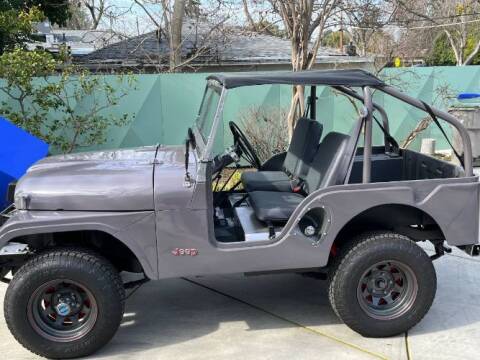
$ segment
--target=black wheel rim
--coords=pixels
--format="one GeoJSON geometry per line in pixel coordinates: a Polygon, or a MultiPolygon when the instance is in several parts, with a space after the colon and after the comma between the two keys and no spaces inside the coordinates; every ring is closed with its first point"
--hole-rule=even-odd
{"type": "Polygon", "coordinates": [[[44,338],[56,342],[69,342],[82,338],[91,331],[95,324],[98,316],[98,310],[96,301],[92,293],[84,286],[74,281],[62,279],[47,282],[36,289],[29,300],[28,307],[28,320],[35,331],[44,338]]]}
{"type": "Polygon", "coordinates": [[[360,306],[370,317],[381,320],[389,320],[397,318],[403,315],[411,309],[416,299],[418,291],[418,284],[416,276],[409,266],[403,263],[396,261],[383,261],[373,265],[367,270],[363,274],[360,279],[357,290],[357,296],[360,306]]]}

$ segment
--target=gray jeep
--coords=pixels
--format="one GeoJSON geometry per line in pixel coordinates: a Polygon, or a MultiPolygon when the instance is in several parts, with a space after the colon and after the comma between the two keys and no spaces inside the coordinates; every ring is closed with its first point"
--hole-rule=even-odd
{"type": "MultiPolygon", "coordinates": [[[[5,218],[0,229],[0,279],[9,283],[4,303],[6,323],[17,340],[32,352],[50,358],[73,358],[93,353],[113,337],[123,317],[126,290],[149,280],[198,275],[237,273],[258,274],[283,271],[324,276],[329,281],[329,297],[333,310],[343,322],[363,336],[386,337],[404,332],[419,322],[431,306],[436,290],[436,276],[432,261],[455,246],[473,256],[479,254],[479,181],[473,174],[471,145],[468,133],[456,118],[394,89],[369,73],[359,70],[247,73],[209,76],[198,117],[188,132],[185,146],[152,146],[135,149],[84,153],[46,158],[32,166],[16,185],[12,208],[3,214],[5,218]],[[310,92],[303,117],[298,119],[288,151],[261,163],[250,142],[236,123],[229,122],[234,144],[219,153],[216,138],[220,136],[226,95],[237,87],[279,84],[303,86],[310,92]],[[446,136],[439,119],[455,128],[463,142],[461,155],[454,149],[459,165],[401,147],[390,134],[387,112],[372,100],[372,91],[380,91],[425,112],[446,136]],[[316,119],[316,86],[329,86],[361,104],[361,114],[347,134],[325,129],[316,119]],[[242,172],[241,181],[231,186],[216,185],[227,167],[231,173],[246,165],[258,170],[242,172]],[[119,275],[123,271],[143,274],[144,279],[125,283],[119,275]],[[430,241],[436,251],[429,256],[416,242],[430,241]],[[372,133],[377,127],[381,131],[382,145],[373,145],[372,133]]],[[[219,184],[232,183],[228,178],[219,184]]]]}

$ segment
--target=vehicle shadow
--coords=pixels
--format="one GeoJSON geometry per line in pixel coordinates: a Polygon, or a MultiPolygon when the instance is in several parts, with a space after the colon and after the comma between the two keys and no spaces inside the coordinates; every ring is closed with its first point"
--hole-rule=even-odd
{"type": "Polygon", "coordinates": [[[468,257],[456,251],[452,255],[447,255],[434,262],[437,275],[437,294],[431,309],[425,317],[410,333],[413,335],[422,335],[448,331],[454,329],[460,337],[463,331],[466,335],[473,331],[477,331],[480,323],[480,304],[478,301],[479,294],[478,285],[480,282],[480,260],[468,257]]]}
{"type": "MultiPolygon", "coordinates": [[[[183,347],[181,351],[190,351],[205,343],[218,347],[218,339],[226,341],[253,336],[252,341],[265,341],[262,330],[277,330],[308,327],[373,349],[385,340],[363,338],[349,329],[339,321],[329,306],[325,281],[292,274],[246,277],[239,275],[218,276],[165,280],[147,283],[127,301],[125,316],[117,335],[96,357],[131,356],[138,352],[144,354],[159,348],[168,349],[170,345],[183,347]],[[197,341],[196,340],[221,330],[221,335],[197,341]]],[[[422,322],[408,333],[412,336],[455,330],[460,333],[465,332],[465,337],[480,320],[480,306],[477,301],[480,263],[459,258],[447,256],[435,262],[438,278],[438,290],[436,299],[429,313],[422,322]]],[[[279,332],[269,332],[269,337],[279,332]]]]}
{"type": "Polygon", "coordinates": [[[248,277],[241,275],[164,280],[147,283],[127,300],[125,315],[121,326],[117,334],[107,346],[95,354],[96,358],[118,356],[156,349],[186,342],[214,333],[221,327],[236,329],[249,332],[272,329],[294,328],[306,323],[317,326],[328,325],[340,325],[339,321],[329,306],[325,286],[327,282],[296,275],[276,275],[248,277]]]}

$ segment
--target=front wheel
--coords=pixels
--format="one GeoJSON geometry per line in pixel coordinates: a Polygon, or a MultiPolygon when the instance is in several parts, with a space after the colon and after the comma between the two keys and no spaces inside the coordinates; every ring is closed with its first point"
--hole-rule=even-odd
{"type": "Polygon", "coordinates": [[[14,337],[26,348],[34,353],[49,358],[73,358],[89,355],[104,345],[112,338],[119,326],[124,313],[124,288],[119,274],[109,262],[100,256],[87,251],[71,249],[65,249],[46,252],[28,261],[15,275],[7,290],[4,306],[4,311],[7,324],[14,337]]]}
{"type": "Polygon", "coordinates": [[[341,320],[352,329],[364,336],[371,337],[386,337],[395,335],[405,332],[419,322],[428,311],[433,301],[436,290],[436,274],[431,260],[421,248],[405,236],[390,232],[363,234],[348,245],[335,263],[331,274],[329,288],[329,296],[332,307],[341,320]]]}

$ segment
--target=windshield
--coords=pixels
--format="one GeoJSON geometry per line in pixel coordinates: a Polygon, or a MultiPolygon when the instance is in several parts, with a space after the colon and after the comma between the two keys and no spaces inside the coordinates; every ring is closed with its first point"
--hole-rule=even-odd
{"type": "Polygon", "coordinates": [[[218,90],[212,86],[208,86],[204,95],[199,113],[196,121],[196,125],[203,139],[203,142],[206,143],[211,131],[216,111],[220,97],[218,90]]]}

